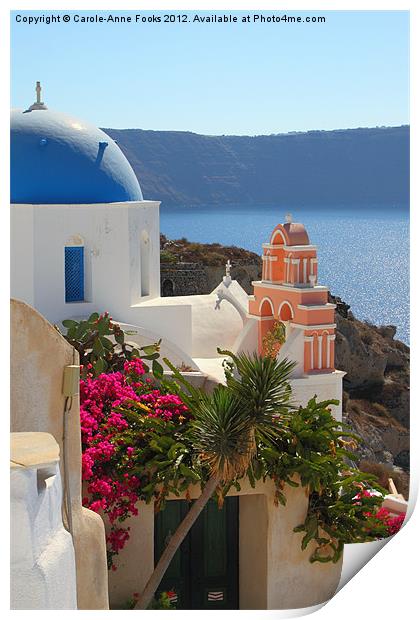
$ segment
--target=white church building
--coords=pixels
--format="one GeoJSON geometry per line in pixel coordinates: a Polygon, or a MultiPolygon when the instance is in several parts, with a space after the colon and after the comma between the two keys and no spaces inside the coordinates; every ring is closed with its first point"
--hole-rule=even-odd
{"type": "Polygon", "coordinates": [[[217,352],[217,347],[234,351],[261,352],[264,335],[276,320],[286,324],[287,338],[278,355],[297,361],[292,383],[295,403],[304,403],[316,393],[320,399],[335,398],[341,401],[333,415],[341,419],[342,372],[334,369],[334,305],[328,302],[328,289],[318,284],[316,249],[310,242],[304,226],[291,221],[275,226],[271,237],[263,248],[263,280],[254,283],[254,295],[248,295],[230,275],[230,268],[218,287],[208,295],[160,298],[160,255],[159,202],[144,200],[139,183],[129,163],[114,140],[101,130],[69,115],[49,110],[42,100],[38,82],[36,103],[26,110],[12,110],[11,126],[11,295],[35,308],[52,323],[60,324],[63,319],[88,317],[92,312],[107,312],[131,335],[127,338],[142,345],[162,339],[162,354],[178,364],[223,382],[222,358],[217,352]]]}

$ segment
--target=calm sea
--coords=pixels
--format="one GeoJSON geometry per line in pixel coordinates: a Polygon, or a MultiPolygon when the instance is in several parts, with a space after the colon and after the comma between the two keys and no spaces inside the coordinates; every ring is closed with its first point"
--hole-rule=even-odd
{"type": "MultiPolygon", "coordinates": [[[[312,208],[296,208],[292,209],[293,220],[305,223],[311,242],[318,246],[319,272],[319,282],[329,286],[332,293],[339,296],[350,305],[356,317],[377,324],[392,324],[397,326],[397,337],[409,344],[409,211],[407,207],[377,207],[368,208],[354,207],[340,207],[328,209],[312,208]]],[[[285,209],[271,206],[184,206],[170,207],[162,205],[161,210],[161,231],[171,239],[185,237],[191,241],[207,243],[217,242],[222,244],[239,246],[261,254],[261,244],[268,241],[272,228],[284,221],[285,209]]]]}

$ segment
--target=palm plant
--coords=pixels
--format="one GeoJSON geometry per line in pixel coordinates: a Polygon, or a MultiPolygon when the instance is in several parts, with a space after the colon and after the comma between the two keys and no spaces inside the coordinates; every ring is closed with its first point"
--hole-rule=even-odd
{"type": "Polygon", "coordinates": [[[286,360],[279,361],[269,357],[250,356],[243,354],[236,356],[227,351],[219,351],[233,359],[225,366],[226,385],[218,385],[210,396],[187,383],[177,369],[167,360],[164,361],[172,370],[177,380],[184,388],[183,393],[173,382],[171,389],[177,389],[194,415],[190,431],[196,457],[207,470],[208,478],[199,497],[192,505],[189,511],[170,539],[139,599],[137,608],[147,609],[173,557],[204,508],[216,491],[244,476],[255,458],[258,441],[274,442],[282,430],[281,421],[291,409],[290,398],[291,390],[287,380],[295,364],[286,360]]]}

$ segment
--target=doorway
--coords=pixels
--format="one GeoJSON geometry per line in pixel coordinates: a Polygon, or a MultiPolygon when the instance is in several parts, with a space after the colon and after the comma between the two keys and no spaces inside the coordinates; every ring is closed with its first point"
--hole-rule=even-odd
{"type": "MultiPolygon", "coordinates": [[[[158,593],[164,590],[172,593],[171,599],[176,609],[239,609],[238,568],[239,559],[238,546],[239,532],[238,521],[239,497],[227,497],[220,511],[215,500],[210,500],[174,557],[158,589],[158,593]]],[[[173,500],[167,502],[164,510],[157,514],[155,521],[155,563],[157,562],[171,536],[188,511],[190,505],[184,500],[173,500]]]]}

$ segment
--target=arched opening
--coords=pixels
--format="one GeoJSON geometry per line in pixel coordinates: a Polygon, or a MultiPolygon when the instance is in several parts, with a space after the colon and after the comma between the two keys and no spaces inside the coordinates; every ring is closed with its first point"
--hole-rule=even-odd
{"type": "Polygon", "coordinates": [[[161,289],[161,293],[162,297],[173,296],[175,295],[174,289],[174,285],[173,281],[169,279],[165,279],[162,284],[161,289]]]}
{"type": "Polygon", "coordinates": [[[272,236],[270,241],[271,245],[287,245],[287,240],[282,230],[276,228],[273,232],[272,236]]]}
{"type": "Polygon", "coordinates": [[[268,298],[264,298],[261,302],[259,308],[259,313],[261,317],[265,317],[274,316],[274,307],[272,301],[268,298]]]}
{"type": "Polygon", "coordinates": [[[291,305],[288,301],[284,301],[280,306],[278,315],[280,321],[284,324],[285,328],[285,334],[286,340],[291,332],[291,327],[290,323],[293,321],[294,315],[293,309],[291,305]]]}
{"type": "Polygon", "coordinates": [[[294,315],[292,306],[291,305],[288,301],[284,301],[280,306],[278,315],[280,320],[283,322],[293,320],[294,315]]]}
{"type": "Polygon", "coordinates": [[[259,350],[261,354],[266,354],[267,344],[266,339],[273,328],[275,320],[274,317],[274,308],[272,303],[269,298],[264,298],[261,302],[259,308],[260,319],[259,326],[259,350]]]}

